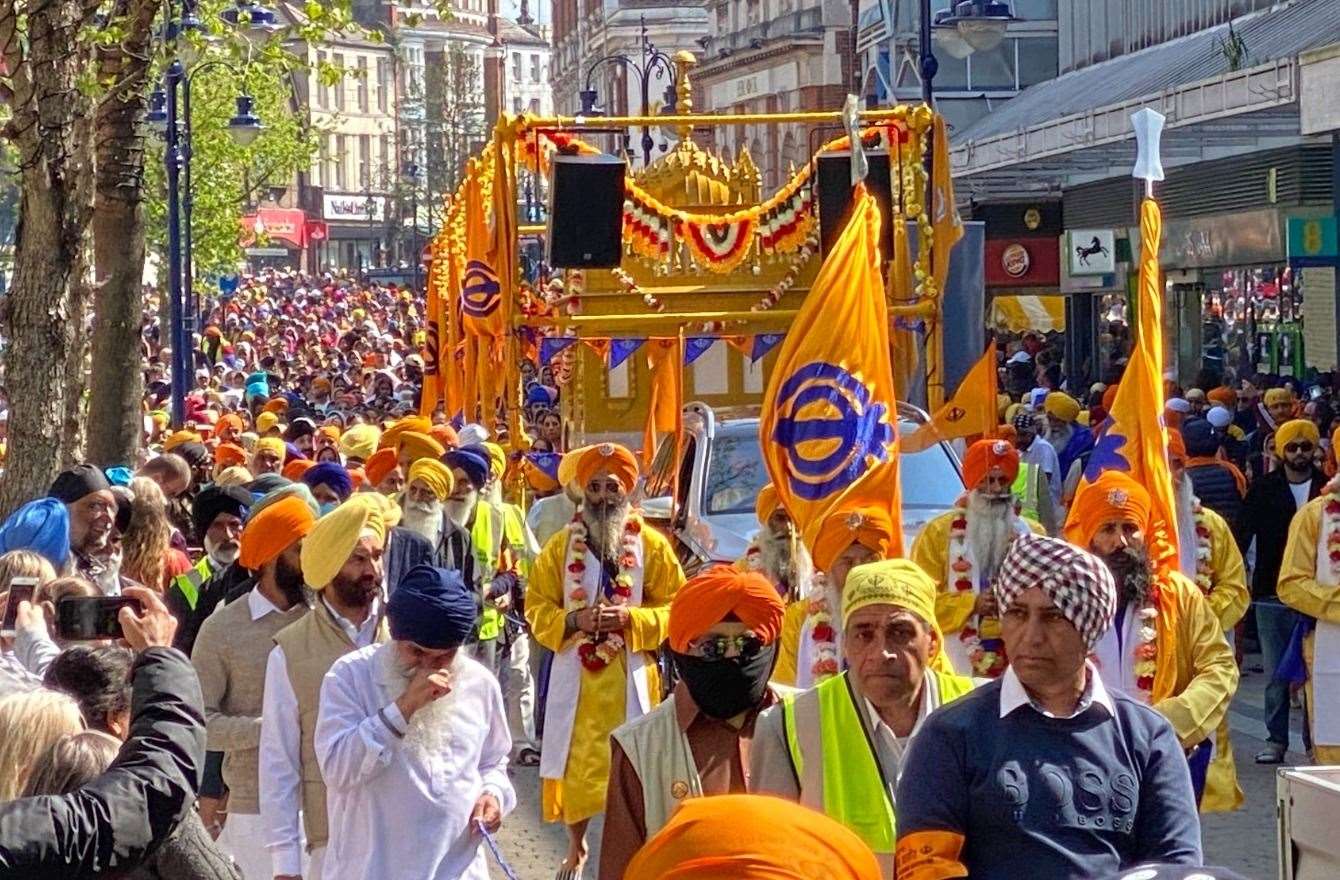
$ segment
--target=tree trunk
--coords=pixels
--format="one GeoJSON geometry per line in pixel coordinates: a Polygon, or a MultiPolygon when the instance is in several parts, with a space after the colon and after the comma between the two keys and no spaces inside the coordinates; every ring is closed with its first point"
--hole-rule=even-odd
{"type": "Polygon", "coordinates": [[[20,54],[13,32],[3,34],[6,64],[12,78],[14,114],[4,131],[18,147],[21,191],[14,274],[5,329],[11,345],[6,353],[6,376],[11,402],[9,429],[11,443],[0,488],[0,516],[45,493],[59,466],[68,441],[64,434],[71,353],[82,330],[76,319],[81,313],[92,188],[91,101],[78,89],[79,77],[90,59],[80,49],[78,31],[94,10],[74,0],[53,0],[30,8],[27,16],[27,52],[20,54]]]}
{"type": "Polygon", "coordinates": [[[115,15],[124,21],[129,34],[117,45],[99,48],[99,71],[103,81],[117,84],[99,107],[96,117],[96,187],[93,219],[94,261],[97,280],[88,420],[88,460],[102,466],[135,464],[143,430],[143,368],[140,341],[144,302],[142,278],[146,255],[146,228],[144,197],[146,83],[152,22],[159,4],[153,0],[120,0],[115,15]]]}

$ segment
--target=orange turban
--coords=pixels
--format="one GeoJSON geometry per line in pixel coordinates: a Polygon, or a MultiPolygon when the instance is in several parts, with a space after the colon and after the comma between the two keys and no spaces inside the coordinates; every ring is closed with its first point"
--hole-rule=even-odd
{"type": "Polygon", "coordinates": [[[338,443],[341,435],[340,429],[333,425],[325,425],[318,429],[317,433],[327,438],[334,443],[338,443]]]}
{"type": "Polygon", "coordinates": [[[1105,411],[1110,412],[1117,393],[1118,385],[1114,383],[1105,390],[1102,397],[1102,405],[1105,411]]]}
{"type": "Polygon", "coordinates": [[[286,412],[288,407],[288,400],[282,397],[277,397],[270,400],[263,406],[262,411],[277,414],[286,412]]]}
{"type": "Polygon", "coordinates": [[[639,471],[636,459],[628,449],[620,444],[603,443],[584,449],[575,463],[574,478],[584,488],[592,478],[600,474],[607,473],[619,481],[625,492],[630,492],[635,486],[639,471]]]}
{"type": "Polygon", "coordinates": [[[433,425],[428,434],[446,449],[450,449],[460,445],[458,436],[455,430],[448,424],[443,423],[438,425],[433,425]]]}
{"type": "Polygon", "coordinates": [[[284,478],[295,482],[300,481],[305,472],[317,463],[311,459],[295,458],[287,463],[282,469],[281,474],[284,478]]]}
{"type": "Polygon", "coordinates": [[[446,451],[441,444],[428,434],[412,431],[404,431],[395,436],[395,442],[393,448],[399,453],[403,452],[409,455],[412,461],[422,458],[440,459],[446,451]]]}
{"type": "Polygon", "coordinates": [[[830,880],[881,880],[880,865],[871,850],[854,832],[825,815],[784,799],[759,795],[731,794],[711,797],[685,799],[666,824],[632,857],[623,880],[776,880],[804,880],[821,877],[830,880]]]}
{"type": "Polygon", "coordinates": [[[1065,539],[1082,549],[1088,549],[1094,536],[1103,525],[1115,521],[1134,523],[1148,534],[1153,503],[1147,490],[1124,472],[1110,470],[1102,473],[1097,480],[1084,487],[1075,497],[1069,519],[1064,531],[1065,539]]]}
{"type": "Polygon", "coordinates": [[[963,461],[963,476],[965,486],[970,490],[975,489],[988,475],[992,468],[999,467],[1004,473],[1006,479],[1012,483],[1017,475],[1020,467],[1020,456],[1017,450],[1006,440],[985,438],[977,441],[968,448],[963,461]]]}
{"type": "Polygon", "coordinates": [[[378,443],[379,448],[398,446],[398,439],[404,432],[413,432],[424,435],[430,435],[433,426],[430,419],[420,416],[408,416],[395,422],[383,432],[378,443]]]}
{"type": "Polygon", "coordinates": [[[196,432],[183,429],[175,432],[168,436],[163,444],[163,452],[169,452],[187,443],[197,443],[201,442],[201,436],[196,432]]]}
{"type": "Polygon", "coordinates": [[[346,468],[351,480],[355,492],[367,484],[367,478],[364,468],[356,466],[350,466],[346,468]]]}
{"type": "Polygon", "coordinates": [[[732,615],[767,644],[773,643],[779,634],[785,607],[776,589],[767,578],[756,572],[741,572],[728,565],[717,565],[709,568],[686,582],[676,593],[670,607],[668,636],[671,650],[686,654],[690,642],[706,633],[711,627],[732,615]]]}
{"type": "Polygon", "coordinates": [[[222,433],[226,428],[230,427],[240,433],[246,429],[239,415],[232,413],[228,413],[219,418],[215,427],[216,433],[222,433]]]}
{"type": "Polygon", "coordinates": [[[759,524],[766,527],[771,517],[778,509],[780,502],[778,494],[774,486],[770,483],[761,488],[756,499],[756,513],[759,524]]]}
{"type": "Polygon", "coordinates": [[[1231,411],[1235,409],[1238,401],[1238,395],[1232,388],[1225,386],[1220,386],[1208,391],[1207,396],[1208,400],[1222,405],[1231,411]]]}
{"type": "Polygon", "coordinates": [[[828,571],[843,551],[853,544],[860,544],[881,555],[885,554],[893,540],[893,523],[888,510],[875,506],[868,506],[850,510],[841,510],[828,514],[822,523],[810,549],[815,566],[822,571],[828,571]]]}
{"type": "Polygon", "coordinates": [[[364,469],[369,482],[375,489],[398,465],[398,456],[395,448],[383,448],[374,453],[364,464],[364,469]]]}
{"type": "Polygon", "coordinates": [[[241,534],[241,549],[239,561],[243,567],[255,571],[277,558],[283,552],[310,532],[316,521],[316,516],[307,502],[299,495],[292,495],[268,505],[249,519],[241,534]]]}
{"type": "Polygon", "coordinates": [[[247,460],[247,453],[241,446],[231,443],[220,443],[215,452],[215,463],[220,469],[234,465],[245,465],[247,460]]]}

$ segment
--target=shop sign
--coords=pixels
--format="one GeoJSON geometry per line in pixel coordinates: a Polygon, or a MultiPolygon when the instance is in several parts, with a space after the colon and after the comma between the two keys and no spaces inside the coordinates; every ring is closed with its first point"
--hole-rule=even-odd
{"type": "Polygon", "coordinates": [[[369,196],[365,194],[323,194],[323,216],[326,221],[347,222],[381,222],[385,215],[385,196],[369,196]]]}
{"type": "Polygon", "coordinates": [[[1115,233],[1110,229],[1079,229],[1069,231],[1067,235],[1067,256],[1069,275],[1073,277],[1102,275],[1115,273],[1116,261],[1115,233]]]}
{"type": "Polygon", "coordinates": [[[241,243],[244,247],[254,244],[269,246],[276,238],[288,241],[298,248],[307,247],[307,224],[305,214],[299,209],[261,208],[254,214],[242,217],[241,243]]]}
{"type": "Polygon", "coordinates": [[[1028,251],[1022,244],[1014,243],[1006,247],[1001,256],[1001,266],[1005,273],[1012,278],[1020,278],[1027,273],[1031,265],[1031,259],[1028,251]]]}
{"type": "MultiPolygon", "coordinates": [[[[1228,214],[1165,219],[1160,260],[1164,267],[1186,269],[1246,266],[1281,262],[1285,260],[1285,235],[1281,212],[1275,209],[1259,209],[1228,214]]],[[[1130,230],[1133,240],[1138,234],[1138,226],[1130,230]]],[[[1138,259],[1138,252],[1133,250],[1133,259],[1138,259]]]]}
{"type": "Polygon", "coordinates": [[[1060,279],[1060,249],[1059,238],[1054,236],[1040,236],[1027,238],[989,239],[985,244],[984,262],[986,284],[990,287],[1010,286],[1015,288],[1042,286],[1057,287],[1060,279]]]}
{"type": "Polygon", "coordinates": [[[1340,254],[1340,237],[1338,237],[1336,217],[1308,218],[1289,217],[1287,223],[1288,258],[1292,263],[1323,263],[1331,266],[1340,254]]]}

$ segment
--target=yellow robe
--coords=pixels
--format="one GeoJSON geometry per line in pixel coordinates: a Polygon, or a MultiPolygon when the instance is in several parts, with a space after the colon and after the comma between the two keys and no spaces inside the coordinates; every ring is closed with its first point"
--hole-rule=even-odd
{"type": "MultiPolygon", "coordinates": [[[[910,555],[911,560],[924,570],[937,584],[936,610],[937,622],[946,640],[953,637],[965,626],[972,614],[977,594],[973,591],[955,591],[950,588],[948,573],[949,563],[948,554],[949,536],[952,520],[961,515],[961,511],[953,510],[938,516],[926,523],[913,543],[910,555]]],[[[1045,535],[1045,531],[1039,523],[1025,517],[1021,517],[1034,534],[1045,535]]]]}
{"type": "MultiPolygon", "coordinates": [[[[1210,532],[1211,558],[1213,588],[1206,600],[1221,629],[1226,632],[1233,629],[1245,614],[1250,604],[1250,593],[1247,583],[1243,559],[1226,521],[1211,509],[1203,508],[1202,513],[1210,532]]],[[[1200,805],[1202,812],[1219,812],[1235,810],[1243,803],[1244,797],[1237,780],[1227,714],[1216,729],[1214,754],[1208,771],[1206,786],[1200,805]]]]}
{"type": "MultiPolygon", "coordinates": [[[[544,820],[572,824],[603,812],[610,767],[610,737],[614,729],[626,721],[626,657],[621,653],[616,660],[596,673],[582,668],[570,747],[563,780],[542,779],[542,813],[544,820]]],[[[669,603],[686,578],[670,543],[656,530],[645,526],[642,531],[643,549],[643,593],[641,606],[630,606],[630,623],[623,635],[630,651],[654,652],[667,637],[669,603]]],[[[564,639],[565,620],[564,595],[569,528],[565,527],[548,541],[533,567],[526,598],[525,616],[535,640],[554,653],[577,641],[575,636],[564,639]]],[[[661,689],[656,666],[652,661],[647,666],[649,695],[653,704],[660,701],[661,689]]]]}
{"type": "MultiPolygon", "coordinates": [[[[1340,624],[1340,587],[1321,585],[1316,578],[1317,551],[1324,506],[1333,497],[1327,494],[1309,502],[1293,516],[1278,580],[1278,596],[1284,604],[1319,620],[1340,624]]],[[[1322,765],[1340,764],[1340,745],[1316,745],[1314,728],[1314,743],[1315,763],[1322,765]]],[[[1309,634],[1304,643],[1304,658],[1310,675],[1306,687],[1306,697],[1309,705],[1313,705],[1311,671],[1313,663],[1315,634],[1309,634]]]]}
{"type": "Polygon", "coordinates": [[[785,612],[779,641],[778,656],[771,679],[773,683],[794,687],[797,679],[798,650],[804,622],[808,612],[808,599],[798,599],[788,605],[785,612]]]}
{"type": "MultiPolygon", "coordinates": [[[[1239,681],[1239,672],[1232,650],[1224,636],[1224,628],[1199,588],[1178,571],[1159,578],[1162,599],[1156,626],[1158,654],[1150,704],[1168,719],[1183,747],[1189,748],[1202,742],[1225,723],[1229,706],[1239,681]]],[[[1208,773],[1201,804],[1204,810],[1232,809],[1238,796],[1235,775],[1224,776],[1222,771],[1208,773]]]]}

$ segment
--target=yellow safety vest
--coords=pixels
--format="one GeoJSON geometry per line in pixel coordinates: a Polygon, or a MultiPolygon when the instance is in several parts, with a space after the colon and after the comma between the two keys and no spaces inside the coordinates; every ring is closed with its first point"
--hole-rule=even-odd
{"type": "MultiPolygon", "coordinates": [[[[801,803],[817,808],[858,835],[876,854],[892,855],[896,839],[894,809],[846,671],[806,692],[783,699],[783,722],[790,756],[802,789],[801,803]],[[821,799],[814,799],[811,787],[821,788],[821,799]],[[807,777],[817,782],[817,786],[806,786],[807,777]]],[[[941,706],[973,690],[974,684],[970,678],[927,671],[928,681],[936,683],[941,706]]]]}
{"type": "Polygon", "coordinates": [[[1038,506],[1038,494],[1039,490],[1038,477],[1041,472],[1036,466],[1021,462],[1017,476],[1011,486],[1011,493],[1019,502],[1021,506],[1020,513],[1025,517],[1036,522],[1040,521],[1038,506]]]}
{"type": "MultiPolygon", "coordinates": [[[[479,573],[480,591],[487,590],[487,584],[497,572],[498,544],[495,539],[494,522],[494,508],[487,502],[481,500],[477,504],[475,515],[470,531],[475,570],[479,573]]],[[[502,614],[492,603],[485,601],[478,626],[478,637],[481,641],[496,639],[501,632],[502,614]]]]}
{"type": "Polygon", "coordinates": [[[174,584],[182,594],[190,610],[194,611],[198,602],[200,587],[214,575],[214,567],[211,558],[206,554],[190,569],[174,579],[174,584]]]}

